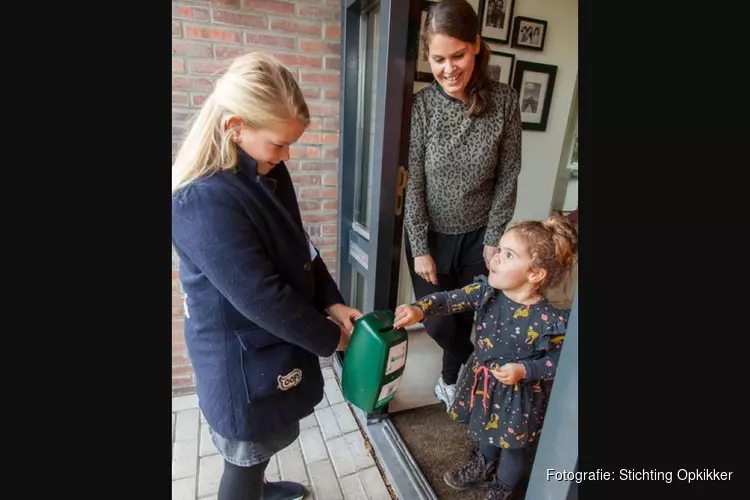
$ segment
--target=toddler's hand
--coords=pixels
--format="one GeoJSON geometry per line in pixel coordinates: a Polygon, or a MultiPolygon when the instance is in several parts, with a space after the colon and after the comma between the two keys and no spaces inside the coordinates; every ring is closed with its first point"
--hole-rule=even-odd
{"type": "Polygon", "coordinates": [[[502,383],[508,385],[513,385],[515,384],[526,376],[526,371],[524,365],[520,363],[508,363],[493,371],[492,372],[496,379],[502,383]]]}
{"type": "Polygon", "coordinates": [[[400,328],[412,325],[422,320],[424,315],[420,309],[416,307],[408,305],[399,305],[395,311],[394,328],[400,328]]]}

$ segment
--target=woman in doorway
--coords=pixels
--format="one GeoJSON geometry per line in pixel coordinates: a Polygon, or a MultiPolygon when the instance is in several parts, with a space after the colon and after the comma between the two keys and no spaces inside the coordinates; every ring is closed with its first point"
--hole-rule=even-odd
{"type": "Polygon", "coordinates": [[[289,482],[265,483],[264,472],[272,456],[295,441],[300,431],[299,420],[311,414],[323,396],[323,378],[318,360],[346,347],[354,318],[362,314],[346,305],[323,261],[304,231],[291,177],[283,161],[289,160],[289,146],[296,142],[309,124],[309,112],[302,94],[291,73],[276,60],[257,52],[238,57],[218,82],[201,109],[173,165],[172,218],[173,244],[180,258],[180,277],[185,293],[185,340],[195,373],[200,407],[209,425],[213,441],[225,461],[218,493],[218,500],[302,499],[306,491],[302,485],[289,482]]]}
{"type": "MultiPolygon", "coordinates": [[[[518,176],[521,166],[521,122],[518,96],[514,89],[488,77],[489,48],[479,35],[479,20],[471,5],[464,0],[444,0],[430,6],[423,35],[429,61],[435,81],[415,94],[412,112],[408,178],[405,213],[407,259],[415,293],[418,297],[453,289],[481,274],[486,274],[490,259],[498,250],[499,240],[515,209],[518,176]]],[[[442,372],[435,388],[435,395],[449,407],[455,395],[455,385],[461,366],[472,352],[471,334],[473,313],[427,318],[424,323],[428,333],[443,350],[442,372]]]]}

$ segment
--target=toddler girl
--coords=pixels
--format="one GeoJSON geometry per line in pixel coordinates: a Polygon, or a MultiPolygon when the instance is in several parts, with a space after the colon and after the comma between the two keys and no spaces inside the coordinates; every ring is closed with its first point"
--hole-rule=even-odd
{"type": "Polygon", "coordinates": [[[570,270],[577,251],[577,229],[570,221],[556,215],[545,221],[524,221],[509,226],[499,243],[499,250],[490,261],[489,276],[480,276],[472,283],[460,289],[428,295],[411,305],[400,305],[395,312],[395,327],[404,327],[421,321],[426,317],[454,314],[472,310],[477,311],[474,351],[458,384],[456,396],[449,409],[450,416],[455,420],[469,424],[469,435],[480,444],[472,453],[466,465],[446,472],[444,481],[454,489],[463,490],[476,486],[489,487],[485,500],[507,500],[523,474],[525,463],[525,449],[538,440],[546,405],[542,381],[554,377],[566,326],[569,311],[555,308],[544,297],[545,291],[561,282],[570,270]]]}

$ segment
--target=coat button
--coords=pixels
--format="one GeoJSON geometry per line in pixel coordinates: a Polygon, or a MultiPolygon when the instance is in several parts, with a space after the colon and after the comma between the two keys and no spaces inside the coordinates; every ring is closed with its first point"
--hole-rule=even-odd
{"type": "Polygon", "coordinates": [[[312,267],[310,262],[306,262],[303,267],[305,271],[310,271],[312,267]]]}

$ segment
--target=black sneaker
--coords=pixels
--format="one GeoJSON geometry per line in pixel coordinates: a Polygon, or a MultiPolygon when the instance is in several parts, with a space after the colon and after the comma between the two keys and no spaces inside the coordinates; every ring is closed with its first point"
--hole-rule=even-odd
{"type": "Polygon", "coordinates": [[[278,481],[276,482],[265,482],[263,489],[263,500],[302,500],[308,492],[302,484],[286,481],[278,481]]]}
{"type": "Polygon", "coordinates": [[[485,458],[479,450],[475,449],[471,454],[467,463],[461,467],[449,471],[444,474],[444,480],[447,485],[456,490],[461,491],[475,487],[480,487],[485,488],[491,485],[493,480],[497,464],[497,460],[487,463],[485,458]]]}

